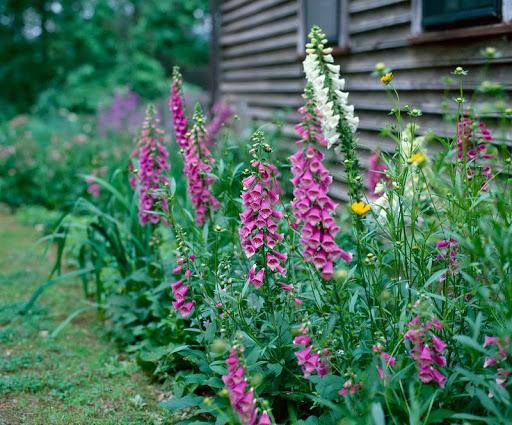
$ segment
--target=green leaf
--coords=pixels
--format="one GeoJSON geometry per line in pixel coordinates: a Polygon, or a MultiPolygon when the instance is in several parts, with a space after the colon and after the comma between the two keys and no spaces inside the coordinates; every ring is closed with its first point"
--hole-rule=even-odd
{"type": "Polygon", "coordinates": [[[182,409],[190,407],[200,407],[203,400],[203,397],[190,394],[183,397],[177,398],[173,398],[169,400],[161,402],[160,405],[164,408],[173,412],[182,409]]]}

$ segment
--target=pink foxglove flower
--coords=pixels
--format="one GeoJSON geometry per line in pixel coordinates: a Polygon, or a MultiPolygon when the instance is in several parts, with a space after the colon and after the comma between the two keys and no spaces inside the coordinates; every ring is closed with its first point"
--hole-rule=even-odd
{"type": "Polygon", "coordinates": [[[258,418],[258,411],[256,407],[256,401],[253,389],[248,387],[248,383],[245,375],[246,369],[241,363],[238,354],[237,348],[232,348],[226,362],[228,369],[228,373],[222,377],[224,383],[228,392],[231,405],[234,411],[238,413],[240,420],[243,425],[254,425],[258,424],[265,425],[271,424],[268,414],[265,412],[258,418]]]}
{"type": "Polygon", "coordinates": [[[315,371],[318,375],[322,376],[326,375],[330,370],[329,361],[329,354],[328,350],[318,351],[315,352],[311,344],[311,338],[308,334],[308,328],[304,325],[300,327],[301,335],[294,338],[293,343],[305,347],[294,353],[302,370],[304,378],[308,379],[315,371]]]}
{"type": "Polygon", "coordinates": [[[300,149],[290,157],[293,177],[291,181],[294,187],[294,198],[291,204],[298,224],[301,228],[301,241],[305,261],[314,264],[324,279],[332,279],[334,261],[340,258],[348,262],[352,260],[352,255],[339,247],[335,241],[335,237],[339,230],[334,219],[334,213],[336,205],[329,196],[329,190],[333,179],[323,163],[324,155],[316,146],[320,145],[325,146],[326,142],[319,127],[315,107],[310,98],[312,94],[310,85],[307,85],[304,96],[307,101],[306,105],[299,110],[302,115],[302,122],[295,127],[300,139],[296,142],[300,149]]]}
{"type": "Polygon", "coordinates": [[[99,197],[101,193],[101,187],[94,178],[100,174],[100,169],[96,169],[92,171],[91,176],[86,177],[86,182],[88,186],[87,188],[87,192],[94,198],[99,198],[99,197]]]}
{"type": "Polygon", "coordinates": [[[435,260],[447,262],[448,269],[447,272],[442,275],[440,279],[442,281],[444,281],[448,275],[452,276],[458,273],[458,267],[457,250],[458,244],[457,240],[450,238],[452,239],[441,240],[436,243],[436,247],[439,252],[435,260]]]}
{"type": "Polygon", "coordinates": [[[189,287],[186,283],[192,274],[191,268],[191,263],[194,261],[192,255],[187,258],[179,257],[177,260],[177,264],[173,271],[173,275],[183,275],[180,279],[171,284],[174,300],[172,303],[174,309],[180,313],[182,317],[187,318],[190,314],[194,305],[194,301],[187,297],[189,293],[189,287]]]}
{"type": "Polygon", "coordinates": [[[437,336],[433,333],[434,329],[439,331],[442,327],[441,322],[435,318],[425,323],[419,315],[409,322],[408,329],[403,339],[411,344],[410,356],[415,360],[419,375],[420,381],[426,384],[431,382],[435,382],[443,389],[447,379],[439,370],[447,365],[447,361],[444,352],[446,348],[446,344],[437,336]]]}
{"type": "Polygon", "coordinates": [[[211,146],[215,145],[216,138],[219,133],[222,129],[224,125],[228,122],[232,115],[233,111],[229,104],[222,102],[218,102],[212,107],[213,116],[211,120],[206,127],[208,135],[207,146],[211,147],[211,146]]]}
{"type": "Polygon", "coordinates": [[[352,380],[348,379],[344,384],[342,388],[338,392],[338,394],[345,397],[349,394],[352,395],[356,393],[362,386],[362,382],[356,383],[354,384],[352,380]]]}
{"type": "Polygon", "coordinates": [[[182,93],[182,77],[177,66],[173,70],[173,81],[171,87],[171,93],[169,101],[169,108],[173,118],[173,123],[175,132],[176,142],[181,149],[186,150],[190,142],[190,139],[188,133],[188,121],[185,115],[184,103],[182,93]]]}
{"type": "Polygon", "coordinates": [[[214,159],[207,146],[208,135],[204,125],[205,121],[201,109],[198,104],[193,116],[193,126],[188,132],[188,123],[185,117],[181,88],[182,80],[179,71],[176,67],[173,74],[173,81],[171,89],[171,98],[169,104],[173,118],[176,140],[184,156],[184,172],[188,181],[188,192],[196,214],[196,224],[203,225],[209,212],[220,207],[219,202],[211,192],[211,187],[216,179],[211,174],[214,159]]]}
{"type": "Polygon", "coordinates": [[[478,176],[482,181],[482,190],[487,192],[489,181],[493,179],[492,170],[489,162],[494,156],[488,152],[488,143],[492,141],[493,137],[491,132],[483,121],[477,121],[470,119],[466,114],[457,125],[457,158],[466,165],[466,177],[470,180],[478,176]]]}
{"type": "MultiPolygon", "coordinates": [[[[280,187],[277,180],[279,173],[277,169],[273,164],[256,159],[251,160],[252,174],[242,180],[243,188],[242,198],[244,210],[240,215],[242,225],[239,231],[240,241],[247,258],[255,258],[255,263],[249,268],[248,281],[258,288],[262,286],[269,271],[282,275],[286,274],[285,264],[287,259],[287,254],[279,252],[275,247],[283,240],[284,235],[278,232],[278,224],[284,213],[277,209],[280,203],[280,187]]],[[[263,142],[263,134],[258,130],[253,137],[255,144],[263,142]]]]}
{"type": "MultiPolygon", "coordinates": [[[[509,360],[510,354],[510,337],[506,336],[501,338],[496,336],[485,336],[483,347],[486,348],[492,348],[495,350],[495,354],[485,358],[483,367],[486,368],[497,365],[502,366],[506,366],[506,362],[509,360]]],[[[510,378],[512,378],[512,371],[505,369],[505,367],[498,367],[495,380],[497,384],[504,388],[510,384],[510,378]]],[[[510,362],[509,364],[509,370],[510,368],[510,362]]]]}
{"type": "Polygon", "coordinates": [[[374,352],[379,354],[384,367],[378,365],[377,370],[378,374],[381,379],[385,379],[386,374],[384,370],[394,368],[396,363],[396,358],[388,353],[383,351],[383,347],[379,344],[377,344],[372,347],[372,349],[374,352]]]}
{"type": "Polygon", "coordinates": [[[142,225],[149,223],[156,224],[164,220],[159,212],[168,212],[168,206],[166,194],[163,188],[170,180],[164,173],[170,171],[170,165],[168,160],[169,154],[163,143],[163,131],[158,128],[158,119],[153,105],[149,105],[146,112],[146,117],[143,126],[138,144],[138,162],[139,168],[138,172],[139,186],[139,220],[142,225]]]}

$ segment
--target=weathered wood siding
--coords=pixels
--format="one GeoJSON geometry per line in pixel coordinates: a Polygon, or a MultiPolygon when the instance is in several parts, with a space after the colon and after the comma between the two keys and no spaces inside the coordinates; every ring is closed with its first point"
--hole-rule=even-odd
{"type": "MultiPolygon", "coordinates": [[[[487,46],[496,47],[502,54],[488,71],[486,79],[503,82],[507,91],[512,91],[512,44],[508,34],[440,41],[435,43],[419,43],[411,38],[412,9],[410,0],[349,0],[348,5],[349,11],[348,24],[350,53],[337,56],[350,96],[360,120],[359,138],[361,147],[360,156],[364,166],[371,150],[378,148],[382,150],[392,149],[392,143],[379,135],[380,128],[393,121],[388,115],[392,103],[382,84],[370,75],[376,63],[383,62],[394,70],[394,84],[400,93],[402,105],[407,103],[422,110],[424,115],[419,120],[422,130],[433,129],[439,134],[453,134],[453,125],[444,122],[441,104],[444,98],[446,86],[443,81],[458,64],[470,71],[465,85],[468,94],[477,87],[485,61],[480,51],[487,46]]],[[[289,108],[286,118],[285,133],[293,137],[293,126],[299,115],[294,111],[301,105],[301,95],[304,85],[301,56],[297,49],[299,29],[299,0],[227,0],[221,6],[222,18],[220,40],[220,93],[240,108],[239,112],[254,120],[273,121],[284,108],[289,108]]],[[[333,193],[344,200],[344,176],[340,171],[337,175],[338,184],[333,193]]],[[[511,135],[500,135],[509,140],[511,135]]]]}

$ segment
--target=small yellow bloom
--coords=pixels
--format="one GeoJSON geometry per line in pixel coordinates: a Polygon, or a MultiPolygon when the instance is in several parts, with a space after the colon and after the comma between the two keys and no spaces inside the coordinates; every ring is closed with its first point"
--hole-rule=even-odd
{"type": "Polygon", "coordinates": [[[361,216],[365,214],[369,211],[370,211],[371,207],[370,205],[365,203],[366,202],[356,202],[351,205],[352,211],[361,216]]]}
{"type": "Polygon", "coordinates": [[[418,165],[426,161],[427,157],[428,156],[424,153],[416,153],[411,156],[408,162],[411,163],[418,165]]]}
{"type": "Polygon", "coordinates": [[[381,82],[385,85],[391,84],[390,83],[393,77],[393,73],[392,72],[388,72],[380,78],[381,82]]]}

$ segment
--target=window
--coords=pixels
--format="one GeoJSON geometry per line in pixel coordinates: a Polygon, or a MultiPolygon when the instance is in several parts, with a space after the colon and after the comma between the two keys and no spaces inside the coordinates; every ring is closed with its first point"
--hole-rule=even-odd
{"type": "Polygon", "coordinates": [[[412,0],[413,10],[412,30],[413,34],[417,34],[427,31],[433,31],[449,29],[458,29],[466,27],[474,27],[492,24],[509,23],[512,16],[512,0],[412,0]]]}
{"type": "Polygon", "coordinates": [[[449,27],[474,24],[478,25],[490,23],[500,22],[502,17],[502,0],[423,0],[423,13],[422,24],[425,29],[438,28],[445,28],[449,27]]]}
{"type": "Polygon", "coordinates": [[[346,23],[347,0],[300,0],[300,27],[298,43],[298,48],[300,52],[304,52],[304,45],[308,40],[308,35],[311,28],[314,24],[320,26],[325,33],[327,37],[329,44],[334,47],[346,47],[346,39],[347,27],[346,23]]]}

